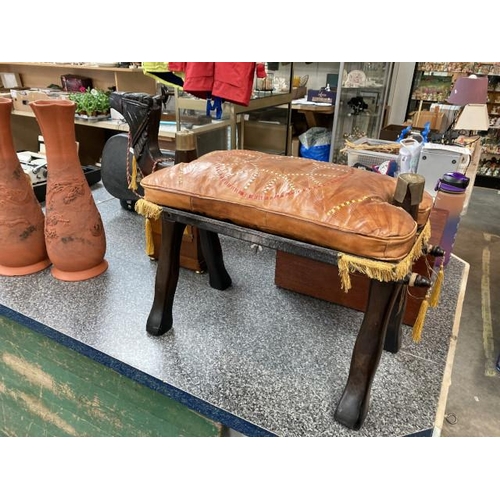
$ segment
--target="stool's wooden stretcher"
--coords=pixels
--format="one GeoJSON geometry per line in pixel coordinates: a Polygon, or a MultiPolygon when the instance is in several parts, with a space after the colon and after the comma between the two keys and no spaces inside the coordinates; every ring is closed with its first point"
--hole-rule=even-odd
{"type": "MultiPolygon", "coordinates": [[[[352,429],[360,429],[369,408],[370,391],[383,349],[395,352],[399,349],[402,319],[412,262],[424,252],[429,234],[424,235],[432,202],[423,190],[424,178],[411,173],[396,180],[382,175],[346,167],[295,158],[274,157],[256,152],[227,151],[211,153],[187,164],[179,164],[146,176],[141,183],[145,192],[143,203],[137,202],[137,211],[141,214],[141,206],[157,207],[162,220],[162,238],[155,284],[154,301],[145,327],[151,335],[163,335],[173,326],[172,308],[179,275],[180,247],[185,226],[191,225],[198,228],[211,286],[222,291],[231,286],[231,279],[225,267],[218,233],[253,243],[335,264],[347,272],[364,272],[371,277],[368,303],[353,351],[348,379],[335,413],[335,420],[352,429]],[[314,205],[324,216],[312,215],[314,205]]],[[[423,286],[430,286],[430,280],[421,279],[423,286]]]]}

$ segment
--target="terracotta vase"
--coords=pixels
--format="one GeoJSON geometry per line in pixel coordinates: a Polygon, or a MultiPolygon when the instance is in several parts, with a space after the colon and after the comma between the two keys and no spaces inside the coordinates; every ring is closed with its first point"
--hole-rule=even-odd
{"type": "Polygon", "coordinates": [[[48,255],[53,265],[51,269],[53,277],[65,281],[81,281],[95,277],[103,273],[109,265],[104,258],[106,250],[106,239],[102,220],[85,177],[78,155],[76,142],[74,121],[76,104],[68,100],[38,100],[30,103],[44,138],[47,161],[47,176],[45,238],[48,255]]]}
{"type": "Polygon", "coordinates": [[[47,268],[50,264],[46,249],[44,235],[44,216],[41,206],[34,193],[30,178],[22,169],[15,150],[11,129],[11,122],[12,100],[7,98],[0,98],[0,266],[0,275],[7,276],[19,276],[35,273],[47,268]]]}

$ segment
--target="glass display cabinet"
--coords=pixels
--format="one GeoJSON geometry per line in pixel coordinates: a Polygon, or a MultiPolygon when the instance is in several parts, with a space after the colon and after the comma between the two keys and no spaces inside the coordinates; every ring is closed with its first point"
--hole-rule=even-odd
{"type": "Polygon", "coordinates": [[[394,63],[388,62],[342,62],[339,68],[339,80],[342,84],[337,87],[330,154],[330,161],[334,163],[347,164],[347,155],[341,152],[345,145],[345,140],[354,141],[362,137],[378,138],[383,122],[387,101],[390,82],[394,63]]]}

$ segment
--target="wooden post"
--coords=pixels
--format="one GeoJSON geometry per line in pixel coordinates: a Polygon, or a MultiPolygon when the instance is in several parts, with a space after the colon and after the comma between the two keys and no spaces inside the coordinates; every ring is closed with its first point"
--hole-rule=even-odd
{"type": "MultiPolygon", "coordinates": [[[[381,282],[371,278],[367,306],[361,327],[357,337],[352,356],[348,380],[335,414],[335,419],[340,423],[351,429],[358,430],[362,425],[368,411],[371,387],[383,348],[387,346],[388,350],[399,349],[403,313],[401,309],[405,303],[407,285],[400,282],[381,282]],[[386,333],[390,337],[386,342],[386,333]]],[[[416,219],[418,212],[418,206],[422,198],[425,181],[423,176],[409,173],[399,176],[393,203],[401,206],[416,219]]]]}
{"type": "Polygon", "coordinates": [[[179,275],[180,257],[180,251],[185,224],[170,221],[167,214],[162,213],[162,233],[160,254],[155,281],[155,289],[153,305],[147,320],[146,329],[148,333],[157,336],[164,334],[171,329],[173,322],[172,310],[175,293],[179,275]]]}
{"type": "MultiPolygon", "coordinates": [[[[422,202],[425,185],[425,178],[419,174],[411,173],[407,173],[399,175],[394,196],[393,204],[401,207],[411,215],[415,221],[418,219],[418,212],[421,201],[422,202]]],[[[407,299],[408,286],[406,285],[401,288],[400,296],[396,301],[397,306],[394,310],[389,321],[384,349],[393,353],[397,353],[401,347],[402,321],[406,307],[407,299]]]]}
{"type": "MultiPolygon", "coordinates": [[[[209,283],[211,287],[219,290],[223,290],[229,287],[232,282],[224,264],[222,250],[218,234],[207,230],[199,229],[193,227],[193,232],[198,232],[200,239],[202,253],[209,275],[209,283]]],[[[192,161],[197,158],[196,137],[192,131],[180,131],[176,133],[176,142],[175,163],[188,162],[192,161]]]]}

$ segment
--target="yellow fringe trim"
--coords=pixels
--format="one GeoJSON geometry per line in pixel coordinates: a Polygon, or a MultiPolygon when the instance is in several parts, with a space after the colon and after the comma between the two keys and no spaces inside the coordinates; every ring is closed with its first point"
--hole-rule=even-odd
{"type": "Polygon", "coordinates": [[[152,202],[146,200],[141,197],[135,204],[134,208],[137,213],[147,218],[151,218],[157,220],[161,217],[162,210],[160,206],[152,202]]]}
{"type": "Polygon", "coordinates": [[[427,312],[429,307],[435,308],[439,304],[439,300],[442,286],[444,279],[444,272],[443,259],[441,262],[440,269],[431,290],[429,290],[421,304],[418,315],[413,326],[412,334],[414,342],[420,342],[423,328],[427,312]]]}
{"type": "Polygon", "coordinates": [[[130,182],[128,186],[129,189],[135,192],[136,191],[138,187],[137,182],[137,162],[134,154],[132,157],[132,169],[131,178],[130,182]]]}
{"type": "Polygon", "coordinates": [[[434,308],[439,304],[440,295],[441,293],[442,284],[444,280],[444,272],[443,259],[441,262],[440,269],[437,275],[434,285],[433,285],[429,301],[429,305],[434,308]]]}
{"type": "Polygon", "coordinates": [[[148,256],[150,256],[154,255],[155,248],[154,247],[153,231],[152,226],[151,219],[147,218],[145,220],[145,251],[148,256]]]}
{"type": "Polygon", "coordinates": [[[431,235],[430,221],[428,221],[418,236],[416,241],[410,252],[404,259],[396,263],[386,262],[356,256],[342,253],[339,252],[337,266],[338,266],[342,289],[346,292],[350,291],[351,285],[350,274],[356,272],[364,274],[371,278],[380,281],[396,281],[404,278],[410,271],[414,261],[423,255],[423,248],[427,243],[431,235]]]}
{"type": "Polygon", "coordinates": [[[440,268],[435,281],[431,289],[427,293],[421,304],[418,315],[413,326],[412,334],[414,342],[420,342],[423,328],[427,312],[429,307],[434,308],[438,306],[443,282],[444,280],[444,264],[443,266],[444,257],[442,257],[440,268]]]}
{"type": "Polygon", "coordinates": [[[154,246],[153,229],[152,225],[151,220],[158,220],[161,216],[162,211],[161,207],[142,198],[140,198],[135,204],[134,208],[137,213],[145,217],[145,247],[146,245],[145,251],[148,256],[154,255],[154,246]]]}
{"type": "Polygon", "coordinates": [[[425,320],[429,305],[429,294],[428,292],[422,303],[420,307],[418,315],[415,321],[413,326],[412,335],[413,341],[417,343],[421,341],[421,336],[425,320]]]}

